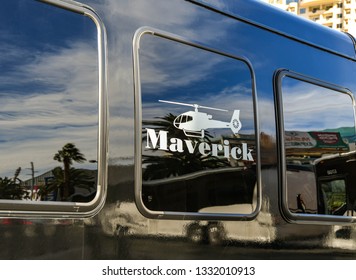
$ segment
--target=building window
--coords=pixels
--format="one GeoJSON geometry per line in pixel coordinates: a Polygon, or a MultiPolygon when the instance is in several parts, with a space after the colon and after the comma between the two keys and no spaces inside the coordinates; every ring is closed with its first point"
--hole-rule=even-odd
{"type": "Polygon", "coordinates": [[[356,218],[356,176],[353,171],[356,165],[354,103],[353,96],[347,89],[319,81],[288,71],[280,71],[278,78],[278,97],[280,118],[283,129],[280,133],[283,152],[282,184],[283,210],[291,220],[312,220],[335,221],[352,219],[356,218]]]}
{"type": "Polygon", "coordinates": [[[212,215],[232,219],[251,217],[255,215],[259,204],[258,195],[259,191],[258,174],[258,144],[255,120],[253,73],[248,63],[242,59],[214,51],[199,45],[194,44],[158,30],[144,29],[137,30],[135,38],[136,51],[134,56],[136,77],[140,78],[136,87],[136,104],[142,104],[142,108],[136,108],[136,124],[138,133],[136,151],[137,166],[141,166],[136,175],[136,201],[143,215],[155,218],[164,215],[172,217],[204,217],[212,215]],[[157,75],[165,78],[156,80],[157,75]],[[205,61],[203,67],[198,61],[205,61]]]}
{"type": "Polygon", "coordinates": [[[341,14],[337,14],[337,18],[342,18],[344,16],[341,14]]]}
{"type": "Polygon", "coordinates": [[[305,14],[306,12],[306,8],[301,8],[300,10],[300,14],[305,14]]]}
{"type": "Polygon", "coordinates": [[[340,23],[335,26],[338,28],[342,28],[344,26],[342,25],[344,24],[340,23]]]}
{"type": "Polygon", "coordinates": [[[337,8],[342,8],[343,7],[343,3],[337,3],[337,8]]]}

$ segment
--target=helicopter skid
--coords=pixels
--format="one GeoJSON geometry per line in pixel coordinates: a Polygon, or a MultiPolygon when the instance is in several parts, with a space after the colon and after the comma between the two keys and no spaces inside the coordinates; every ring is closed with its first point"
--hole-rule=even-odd
{"type": "Polygon", "coordinates": [[[191,137],[204,138],[205,134],[204,130],[198,131],[190,131],[183,129],[184,134],[188,137],[191,137]]]}

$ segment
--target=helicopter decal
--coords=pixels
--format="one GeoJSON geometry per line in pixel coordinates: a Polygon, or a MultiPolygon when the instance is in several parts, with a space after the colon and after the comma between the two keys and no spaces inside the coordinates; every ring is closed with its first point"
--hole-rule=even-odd
{"type": "Polygon", "coordinates": [[[181,114],[174,119],[173,125],[178,129],[183,130],[184,134],[189,137],[199,137],[204,138],[204,134],[205,130],[210,129],[230,128],[232,132],[237,135],[242,126],[241,122],[239,118],[240,110],[234,110],[232,117],[230,122],[225,122],[213,119],[212,116],[204,112],[199,112],[198,110],[199,108],[218,111],[228,112],[228,110],[210,107],[198,105],[199,104],[192,104],[170,101],[163,100],[159,100],[159,102],[179,105],[186,106],[194,107],[194,111],[188,111],[181,114]]]}

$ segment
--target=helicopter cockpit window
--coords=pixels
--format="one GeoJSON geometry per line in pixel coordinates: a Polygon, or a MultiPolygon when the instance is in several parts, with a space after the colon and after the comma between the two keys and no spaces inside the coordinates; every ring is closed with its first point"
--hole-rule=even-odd
{"type": "Polygon", "coordinates": [[[185,115],[183,116],[182,117],[181,123],[185,123],[191,121],[193,119],[192,116],[185,115]]]}
{"type": "Polygon", "coordinates": [[[344,88],[329,84],[287,71],[281,71],[278,76],[278,92],[281,125],[284,129],[281,133],[284,158],[283,187],[283,208],[288,218],[296,220],[318,220],[337,221],[341,219],[349,221],[356,218],[356,190],[355,186],[356,180],[355,170],[356,164],[355,102],[352,93],[344,88]]]}
{"type": "Polygon", "coordinates": [[[136,170],[136,200],[141,212],[150,217],[175,216],[196,217],[218,217],[227,219],[252,218],[257,214],[259,206],[258,137],[254,103],[255,95],[251,66],[243,59],[224,54],[177,38],[171,34],[155,30],[153,36],[150,29],[143,28],[137,31],[134,42],[134,51],[136,91],[136,101],[143,107],[136,107],[136,132],[138,136],[136,144],[136,164],[141,167],[136,170]]]}
{"type": "Polygon", "coordinates": [[[19,0],[17,1],[2,1],[0,12],[0,47],[1,51],[0,64],[0,124],[1,128],[0,141],[1,158],[0,163],[0,212],[11,215],[59,215],[81,215],[95,209],[101,203],[103,194],[100,188],[103,179],[98,171],[105,166],[102,162],[103,148],[98,146],[98,137],[104,137],[99,127],[105,118],[99,118],[99,112],[105,111],[99,100],[105,98],[103,89],[99,89],[99,85],[103,83],[104,72],[103,61],[103,31],[100,20],[91,9],[58,1],[54,6],[38,1],[19,0]]]}

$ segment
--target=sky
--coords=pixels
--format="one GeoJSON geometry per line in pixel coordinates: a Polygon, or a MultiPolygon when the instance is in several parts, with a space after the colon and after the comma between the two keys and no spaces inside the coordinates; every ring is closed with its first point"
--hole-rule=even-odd
{"type": "MultiPolygon", "coordinates": [[[[30,167],[30,162],[34,162],[36,174],[39,175],[60,164],[53,160],[53,155],[67,143],[73,141],[88,160],[96,160],[98,116],[98,82],[96,30],[95,24],[88,18],[34,1],[5,1],[0,12],[0,67],[2,71],[0,77],[0,97],[1,101],[0,116],[0,177],[12,176],[17,168],[21,167],[23,171],[19,177],[25,179],[29,178],[29,172],[25,170],[30,167]]],[[[87,163],[87,167],[96,168],[91,164],[87,163]]]]}
{"type": "MultiPolygon", "coordinates": [[[[0,176],[11,176],[17,167],[28,168],[32,160],[39,174],[59,164],[52,159],[55,152],[68,142],[74,142],[88,160],[96,160],[98,97],[96,26],[89,18],[37,2],[24,0],[20,1],[4,1],[0,14],[0,64],[2,71],[0,78],[0,96],[2,105],[0,109],[0,148],[2,155],[0,159],[0,176]]],[[[173,101],[193,103],[230,110],[228,112],[208,112],[216,119],[225,121],[230,118],[233,110],[241,109],[242,133],[254,132],[251,81],[251,75],[246,64],[238,60],[155,37],[144,35],[140,55],[144,106],[152,111],[144,117],[150,118],[169,112],[178,114],[184,112],[185,108],[158,104],[158,99],[169,99],[173,101]]],[[[178,1],[172,1],[171,5],[152,5],[153,1],[146,1],[137,6],[134,0],[126,1],[106,0],[99,3],[93,1],[100,14],[105,14],[107,31],[110,35],[108,45],[110,107],[110,152],[112,157],[132,156],[134,136],[133,100],[132,51],[130,44],[135,30],[148,23],[163,30],[171,30],[173,25],[175,33],[187,38],[204,38],[205,45],[218,46],[220,41],[232,40],[229,25],[231,21],[215,17],[200,17],[201,8],[187,9],[178,1]],[[167,7],[175,11],[163,22],[159,16],[168,13],[167,7]]],[[[274,116],[269,108],[273,108],[273,101],[264,99],[264,92],[258,92],[261,122],[271,124],[270,131],[274,133],[274,116]]],[[[235,38],[237,43],[228,47],[236,53],[254,45],[246,39],[235,38]]],[[[289,129],[299,129],[298,125],[304,121],[302,111],[286,121],[289,129]]],[[[325,100],[318,98],[308,102],[314,109],[325,100]]],[[[254,64],[255,69],[268,62],[268,57],[254,64]]],[[[300,96],[304,94],[303,90],[291,85],[300,96]]],[[[303,106],[291,97],[286,102],[303,106]]],[[[329,116],[325,110],[321,114],[329,116]]],[[[344,111],[347,117],[350,111],[344,111]]]]}
{"type": "MultiPolygon", "coordinates": [[[[240,119],[243,123],[241,134],[255,134],[253,100],[252,78],[249,67],[244,61],[202,49],[176,42],[172,39],[168,39],[150,35],[144,35],[141,40],[139,53],[141,86],[143,106],[143,118],[147,120],[162,117],[170,112],[176,116],[194,108],[178,105],[158,103],[159,99],[211,107],[225,110],[229,112],[205,109],[199,109],[199,111],[212,115],[214,120],[230,122],[234,110],[240,110],[240,119]]],[[[226,132],[232,133],[228,128],[226,132]]]]}
{"type": "Polygon", "coordinates": [[[286,131],[322,131],[328,129],[336,129],[344,127],[355,127],[355,122],[353,100],[348,94],[305,82],[289,77],[285,77],[282,81],[282,95],[283,103],[284,127],[286,131]]]}

